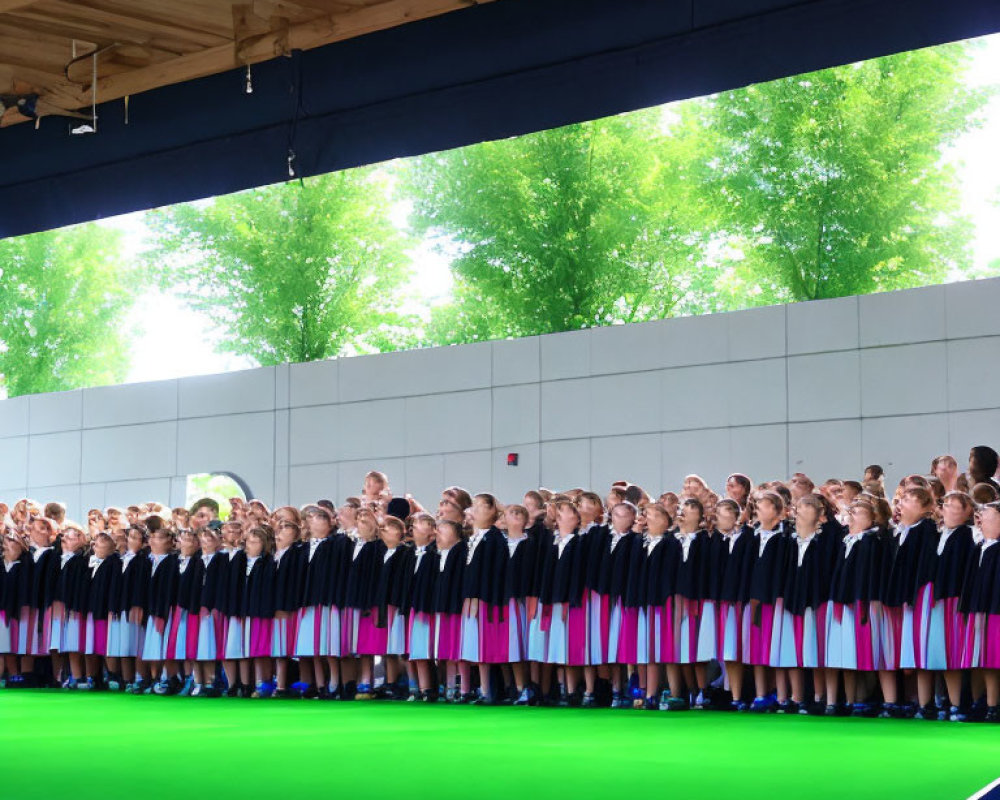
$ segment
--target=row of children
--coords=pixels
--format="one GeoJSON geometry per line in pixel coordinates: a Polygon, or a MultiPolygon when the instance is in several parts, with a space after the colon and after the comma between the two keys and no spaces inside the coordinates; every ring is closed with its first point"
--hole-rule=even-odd
{"type": "Polygon", "coordinates": [[[991,474],[973,482],[979,505],[950,477],[907,476],[888,502],[874,473],[861,485],[829,481],[818,491],[805,475],[753,487],[745,475],[732,475],[720,500],[697,475],[687,478],[681,496],[668,493],[653,501],[638,486],[614,485],[605,500],[592,492],[528,492],[522,505],[501,506],[492,495],[445,489],[435,515],[389,497],[384,475],[369,473],[362,498],[270,511],[261,503],[234,503],[234,519],[220,524],[210,501],[192,508],[190,529],[174,530],[165,509],[155,507],[128,529],[92,517],[89,531],[34,514],[27,500],[15,506],[4,540],[0,595],[0,648],[10,686],[35,683],[36,659],[49,657],[64,687],[128,687],[138,692],[218,695],[221,685],[246,696],[371,697],[377,661],[384,670],[386,692],[408,675],[413,700],[443,696],[463,702],[549,702],[553,696],[592,707],[606,689],[612,706],[678,710],[693,706],[962,720],[972,715],[996,722],[1000,692],[1000,504],[991,474]]]}

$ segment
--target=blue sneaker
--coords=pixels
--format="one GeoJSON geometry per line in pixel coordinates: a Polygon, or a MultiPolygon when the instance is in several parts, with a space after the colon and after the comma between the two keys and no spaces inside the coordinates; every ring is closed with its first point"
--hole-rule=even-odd
{"type": "Polygon", "coordinates": [[[187,697],[192,695],[194,688],[194,681],[193,676],[189,675],[186,678],[178,694],[180,696],[187,697]]]}
{"type": "Polygon", "coordinates": [[[82,681],[78,682],[76,688],[77,690],[86,691],[92,691],[94,688],[94,680],[89,677],[82,681]]]}
{"type": "Polygon", "coordinates": [[[529,689],[526,686],[520,693],[514,703],[515,706],[525,706],[529,705],[531,697],[529,689]]]}
{"type": "Polygon", "coordinates": [[[655,711],[659,709],[659,704],[656,698],[652,697],[647,697],[645,701],[645,710],[655,711]]]}
{"type": "Polygon", "coordinates": [[[775,698],[770,695],[766,697],[759,697],[754,700],[750,708],[751,712],[756,713],[767,713],[773,711],[777,706],[777,702],[775,698]]]}
{"type": "Polygon", "coordinates": [[[72,675],[62,682],[61,687],[63,689],[75,690],[78,685],[77,681],[72,675]]]}
{"type": "Polygon", "coordinates": [[[357,687],[357,691],[355,695],[356,700],[372,700],[371,686],[367,683],[359,683],[357,687]]]}

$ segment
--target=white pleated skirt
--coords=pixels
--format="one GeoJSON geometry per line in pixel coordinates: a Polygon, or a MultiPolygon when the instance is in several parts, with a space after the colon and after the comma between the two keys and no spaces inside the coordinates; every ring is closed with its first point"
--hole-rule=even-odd
{"type": "Polygon", "coordinates": [[[129,621],[127,612],[109,613],[108,622],[108,638],[107,653],[108,657],[123,658],[134,658],[139,652],[140,641],[144,638],[144,630],[140,624],[129,621]]]}

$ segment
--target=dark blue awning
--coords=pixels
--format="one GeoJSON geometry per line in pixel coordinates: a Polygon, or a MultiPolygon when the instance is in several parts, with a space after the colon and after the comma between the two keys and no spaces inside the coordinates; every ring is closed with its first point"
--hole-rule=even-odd
{"type": "Polygon", "coordinates": [[[502,0],[257,65],[253,69],[254,93],[244,93],[244,72],[233,71],[131,97],[127,127],[121,101],[99,106],[100,133],[70,137],[65,119],[44,118],[38,131],[28,123],[0,130],[0,236],[11,236],[286,180],[289,150],[294,150],[296,175],[309,175],[529,132],[872,57],[1000,31],[999,0],[813,0],[502,0]]]}

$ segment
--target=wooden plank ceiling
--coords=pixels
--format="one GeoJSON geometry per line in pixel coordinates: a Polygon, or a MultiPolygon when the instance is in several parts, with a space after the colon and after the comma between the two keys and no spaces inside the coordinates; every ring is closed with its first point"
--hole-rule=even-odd
{"type": "Polygon", "coordinates": [[[225,0],[0,0],[0,127],[70,110],[90,110],[95,52],[97,65],[97,102],[104,102],[278,57],[297,49],[310,49],[492,0],[245,0],[236,3],[225,0]]]}

